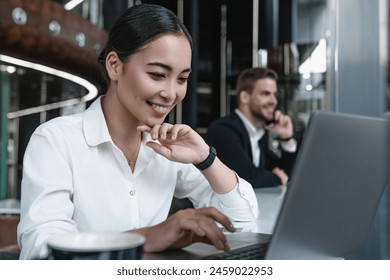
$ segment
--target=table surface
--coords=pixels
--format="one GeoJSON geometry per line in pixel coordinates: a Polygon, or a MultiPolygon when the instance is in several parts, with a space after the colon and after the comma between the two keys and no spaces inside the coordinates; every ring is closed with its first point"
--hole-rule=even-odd
{"type": "Polygon", "coordinates": [[[251,232],[255,232],[267,234],[272,234],[281,208],[282,206],[286,190],[286,186],[275,187],[255,189],[255,193],[257,198],[259,211],[259,215],[256,221],[252,222],[235,222],[233,223],[237,230],[238,231],[251,232]]]}
{"type": "Polygon", "coordinates": [[[263,188],[259,189],[255,189],[255,191],[258,203],[259,211],[259,216],[257,220],[257,232],[269,234],[272,234],[283,202],[286,191],[286,186],[278,186],[280,187],[263,188]]]}

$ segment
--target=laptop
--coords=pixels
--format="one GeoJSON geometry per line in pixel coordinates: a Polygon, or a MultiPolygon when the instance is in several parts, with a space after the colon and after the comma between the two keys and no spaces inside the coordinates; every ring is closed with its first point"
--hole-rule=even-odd
{"type": "MultiPolygon", "coordinates": [[[[209,245],[197,243],[183,249],[148,255],[144,258],[155,259],[228,259],[234,257],[235,251],[246,252],[254,248],[265,251],[255,258],[263,259],[294,260],[307,259],[342,259],[360,249],[365,241],[382,194],[389,178],[390,168],[390,119],[385,119],[339,113],[318,111],[312,114],[295,163],[272,235],[250,232],[241,232],[227,235],[232,250],[228,253],[222,252],[209,245]]],[[[247,259],[242,254],[238,259],[247,259]]]]}

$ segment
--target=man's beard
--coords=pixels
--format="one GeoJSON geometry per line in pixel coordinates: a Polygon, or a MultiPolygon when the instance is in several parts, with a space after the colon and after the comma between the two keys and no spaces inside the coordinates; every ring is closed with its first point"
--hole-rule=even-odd
{"type": "Polygon", "coordinates": [[[266,118],[262,112],[260,111],[255,110],[255,109],[251,107],[249,108],[252,115],[258,120],[265,123],[271,119],[266,118]]]}

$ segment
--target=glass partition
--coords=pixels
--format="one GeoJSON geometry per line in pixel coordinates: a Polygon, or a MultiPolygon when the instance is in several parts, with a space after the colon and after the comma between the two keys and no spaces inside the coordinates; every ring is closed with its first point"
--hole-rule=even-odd
{"type": "Polygon", "coordinates": [[[0,55],[1,84],[1,140],[0,145],[1,149],[1,172],[0,199],[11,198],[20,198],[20,186],[22,171],[22,166],[23,156],[28,142],[33,131],[42,123],[55,117],[71,114],[85,109],[87,102],[97,96],[97,89],[86,81],[70,74],[46,67],[40,68],[38,64],[31,64],[27,63],[22,65],[18,64],[21,60],[15,60],[16,64],[10,63],[8,57],[0,55]]]}

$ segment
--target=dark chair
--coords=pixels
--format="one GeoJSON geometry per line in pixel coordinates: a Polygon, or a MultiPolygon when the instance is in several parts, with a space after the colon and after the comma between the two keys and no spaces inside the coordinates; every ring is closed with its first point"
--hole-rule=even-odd
{"type": "Polygon", "coordinates": [[[190,208],[194,208],[192,202],[188,199],[187,198],[181,199],[173,198],[169,213],[169,216],[173,214],[182,209],[190,208]]]}

